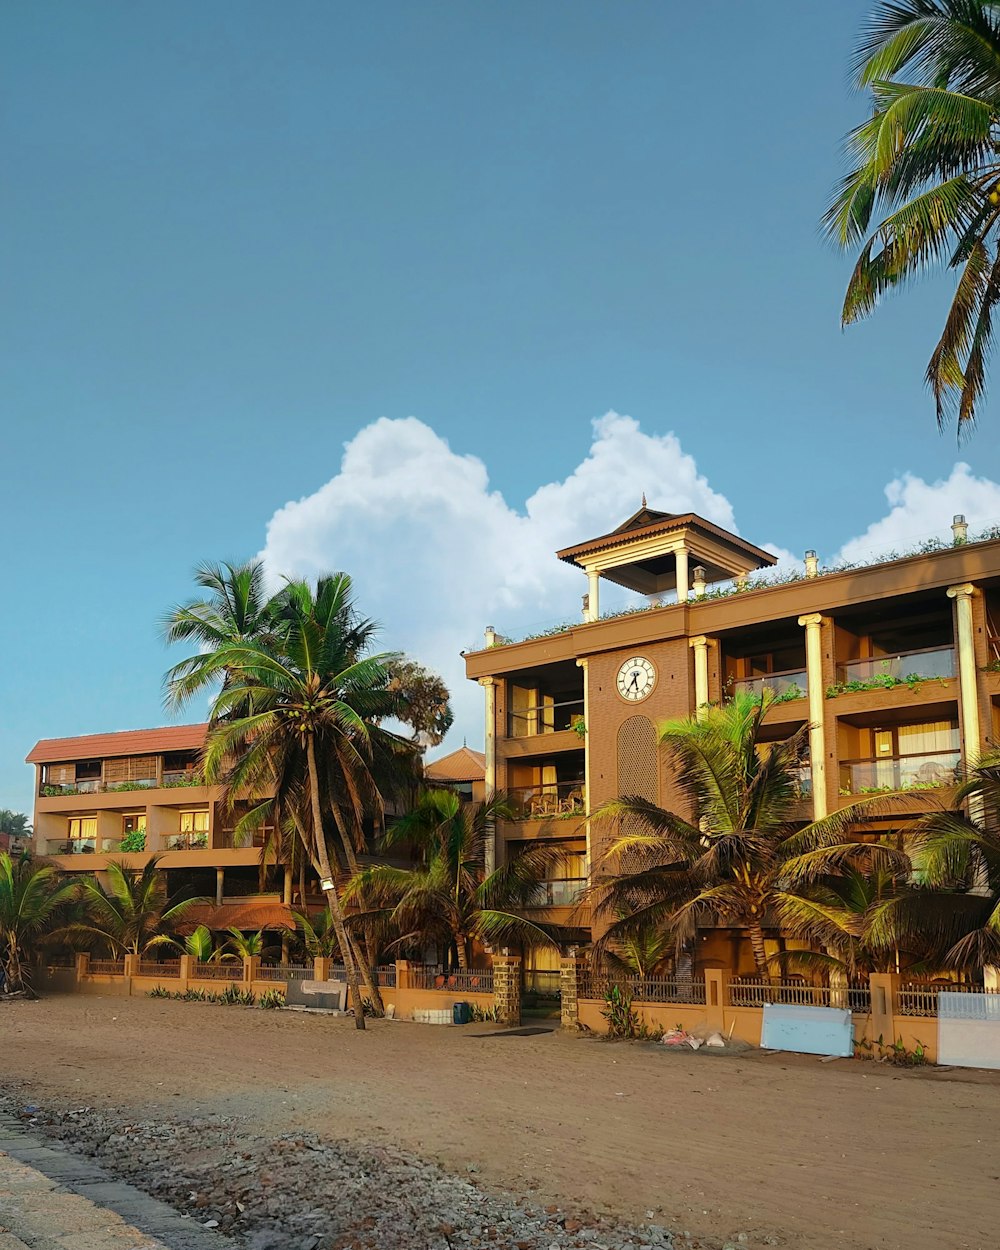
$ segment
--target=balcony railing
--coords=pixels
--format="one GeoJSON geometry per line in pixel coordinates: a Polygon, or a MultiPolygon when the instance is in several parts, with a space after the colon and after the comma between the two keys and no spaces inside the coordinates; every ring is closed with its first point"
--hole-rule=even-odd
{"type": "Polygon", "coordinates": [[[765,689],[782,701],[808,697],[808,679],[806,671],[796,669],[777,672],[736,681],[733,688],[735,692],[751,694],[759,698],[765,689]]]}
{"type": "Polygon", "coordinates": [[[543,881],[540,885],[537,895],[533,900],[530,906],[537,907],[571,906],[578,902],[581,894],[586,887],[588,883],[585,877],[543,881]]]}
{"type": "Polygon", "coordinates": [[[52,855],[94,854],[97,850],[97,838],[86,838],[51,840],[47,841],[47,854],[52,855]]]}
{"type": "Polygon", "coordinates": [[[904,790],[929,790],[956,784],[961,774],[961,754],[958,749],[873,759],[842,761],[840,767],[840,794],[845,795],[856,795],[904,790]]]}
{"type": "Polygon", "coordinates": [[[515,787],[509,792],[516,819],[528,819],[580,815],[586,814],[586,794],[583,780],[577,780],[530,787],[515,787]]]}
{"type": "Polygon", "coordinates": [[[955,654],[953,646],[943,646],[849,661],[839,666],[838,675],[841,684],[883,682],[887,685],[902,683],[909,679],[950,678],[955,676],[955,654]]]}
{"type": "Polygon", "coordinates": [[[264,846],[273,835],[273,828],[269,826],[239,834],[232,830],[222,830],[222,846],[228,849],[234,849],[259,848],[264,846]]]}
{"type": "Polygon", "coordinates": [[[57,797],[103,793],[121,793],[160,788],[178,788],[204,785],[204,780],[200,772],[193,770],[176,770],[162,773],[162,778],[153,777],[112,782],[96,778],[64,782],[43,781],[39,787],[39,797],[57,797]]]}
{"type": "Polygon", "coordinates": [[[512,710],[509,715],[508,733],[510,737],[521,737],[541,735],[573,729],[577,723],[582,723],[584,714],[584,702],[582,698],[540,705],[522,709],[512,710]]]}
{"type": "Polygon", "coordinates": [[[201,849],[206,849],[209,845],[209,836],[207,832],[187,832],[183,833],[165,835],[161,840],[161,844],[164,850],[171,851],[201,849]]]}
{"type": "Polygon", "coordinates": [[[440,990],[446,992],[467,992],[492,993],[494,988],[494,974],[492,969],[478,969],[456,970],[446,973],[436,966],[413,966],[410,973],[412,988],[440,990]]]}

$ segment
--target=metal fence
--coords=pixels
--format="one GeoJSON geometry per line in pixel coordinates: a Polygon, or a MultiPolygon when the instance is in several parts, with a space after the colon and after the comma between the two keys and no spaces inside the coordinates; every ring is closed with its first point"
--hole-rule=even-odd
{"type": "Polygon", "coordinates": [[[395,988],[397,983],[396,964],[377,966],[374,970],[377,985],[381,988],[395,988]]]}
{"type": "Polygon", "coordinates": [[[845,1008],[858,1013],[867,1013],[870,1009],[870,987],[866,984],[851,984],[840,986],[816,986],[802,982],[779,982],[769,983],[751,978],[734,978],[729,983],[729,1002],[731,1006],[752,1007],[762,1007],[766,1004],[774,1004],[845,1008]]]}
{"type": "Polygon", "coordinates": [[[938,1017],[938,996],[940,992],[975,994],[1000,995],[1000,990],[989,988],[977,985],[950,983],[909,982],[901,984],[897,993],[896,1012],[903,1016],[938,1017]]]}
{"type": "Polygon", "coordinates": [[[88,969],[90,973],[98,975],[106,975],[123,976],[125,967],[124,960],[99,960],[90,959],[88,969]]]}
{"type": "Polygon", "coordinates": [[[286,982],[292,979],[302,978],[304,974],[312,972],[312,968],[302,965],[261,965],[258,971],[257,979],[263,981],[286,982]]]}
{"type": "Polygon", "coordinates": [[[202,980],[236,981],[243,980],[243,966],[241,962],[213,963],[196,963],[192,966],[191,979],[202,980]]]}
{"type": "Polygon", "coordinates": [[[649,978],[594,975],[588,970],[578,973],[578,996],[585,999],[603,1000],[614,986],[637,1002],[704,1005],[706,1001],[706,989],[704,980],[681,978],[649,978]]]}
{"type": "Polygon", "coordinates": [[[486,993],[493,993],[494,987],[493,969],[469,969],[445,973],[439,968],[427,966],[411,969],[411,983],[413,988],[439,990],[447,992],[486,993]]]}
{"type": "Polygon", "coordinates": [[[180,964],[179,960],[161,962],[144,960],[140,960],[138,966],[138,975],[143,976],[167,978],[180,978],[180,964]]]}

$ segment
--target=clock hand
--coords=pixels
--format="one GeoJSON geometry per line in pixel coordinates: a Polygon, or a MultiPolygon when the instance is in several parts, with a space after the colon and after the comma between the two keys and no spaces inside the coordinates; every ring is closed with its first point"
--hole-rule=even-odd
{"type": "Polygon", "coordinates": [[[638,678],[639,674],[638,671],[633,671],[632,680],[630,684],[630,688],[634,687],[638,688],[638,678]]]}

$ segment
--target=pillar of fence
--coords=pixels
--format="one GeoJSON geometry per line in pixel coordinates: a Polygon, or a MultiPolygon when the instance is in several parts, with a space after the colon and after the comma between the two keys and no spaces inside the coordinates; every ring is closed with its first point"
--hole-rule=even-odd
{"type": "Polygon", "coordinates": [[[871,1036],[873,1040],[882,1037],[888,1044],[895,1040],[895,1026],[894,1021],[900,978],[896,973],[873,973],[869,976],[871,1004],[871,1036]]]}
{"type": "Polygon", "coordinates": [[[560,966],[561,1027],[576,1030],[578,1026],[579,1016],[578,1000],[580,975],[580,959],[574,955],[561,958],[560,966]]]}
{"type": "Polygon", "coordinates": [[[411,979],[411,965],[409,961],[405,960],[396,960],[396,990],[408,990],[412,988],[411,979]]]}
{"type": "Polygon", "coordinates": [[[188,989],[189,983],[196,973],[196,962],[195,958],[186,954],[182,954],[179,960],[179,989],[182,993],[188,989]]]}
{"type": "Polygon", "coordinates": [[[90,957],[89,953],[85,952],[76,953],[75,962],[75,973],[76,981],[79,982],[87,976],[89,971],[90,957]]]}
{"type": "Polygon", "coordinates": [[[330,978],[330,973],[332,965],[332,960],[327,957],[320,957],[316,956],[313,962],[313,978],[317,981],[328,981],[330,978]]]}
{"type": "Polygon", "coordinates": [[[725,1029],[725,1010],[730,1004],[730,984],[731,974],[728,969],[705,969],[705,986],[706,1025],[709,1030],[723,1033],[725,1029]]]}
{"type": "Polygon", "coordinates": [[[261,960],[259,956],[250,956],[243,959],[243,981],[245,986],[249,987],[251,983],[259,978],[259,973],[261,964],[261,960]]]}
{"type": "Polygon", "coordinates": [[[131,953],[124,956],[124,976],[127,978],[132,978],[138,975],[139,969],[140,956],[131,953]]]}
{"type": "Polygon", "coordinates": [[[498,1022],[510,1026],[518,1026],[521,1021],[521,957],[506,955],[493,955],[493,964],[494,1004],[498,1022]]]}

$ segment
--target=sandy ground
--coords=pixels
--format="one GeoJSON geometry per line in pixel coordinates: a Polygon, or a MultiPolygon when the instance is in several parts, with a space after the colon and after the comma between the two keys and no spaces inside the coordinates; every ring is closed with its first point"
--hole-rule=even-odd
{"type": "Polygon", "coordinates": [[[739,1056],[675,1055],[646,1045],[612,1044],[556,1032],[514,1037],[485,1024],[461,1029],[376,1021],[362,1034],[347,1020],[211,1005],[75,996],[0,1004],[5,1090],[44,1107],[95,1106],[141,1115],[238,1115],[256,1132],[316,1131],[326,1137],[375,1144],[391,1142],[491,1186],[574,1208],[655,1221],[715,1246],[729,1240],[754,1247],[774,1244],[808,1250],[986,1250],[995,1246],[1000,1188],[1000,1074],[938,1070],[905,1071],[867,1063],[750,1052],[739,1056]]]}

